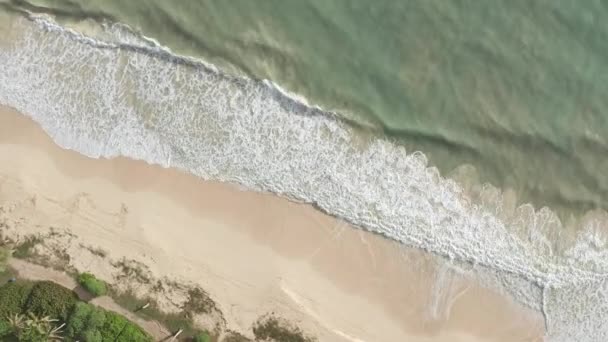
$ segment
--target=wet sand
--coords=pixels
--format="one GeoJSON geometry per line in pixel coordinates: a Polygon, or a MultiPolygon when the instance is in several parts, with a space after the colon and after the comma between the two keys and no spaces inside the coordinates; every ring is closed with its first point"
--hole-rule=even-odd
{"type": "MultiPolygon", "coordinates": [[[[541,341],[544,329],[541,315],[454,272],[439,258],[358,229],[318,211],[309,205],[294,203],[273,195],[244,191],[236,185],[205,181],[181,172],[123,158],[96,160],[57,147],[37,124],[10,109],[0,107],[0,207],[0,221],[8,222],[7,233],[22,235],[47,231],[51,227],[64,227],[75,235],[74,242],[102,248],[115,260],[124,257],[142,261],[158,277],[164,276],[200,284],[218,304],[230,329],[249,333],[251,326],[259,316],[272,312],[291,320],[322,341],[541,341]]],[[[71,255],[71,262],[77,269],[108,278],[105,264],[88,260],[85,256],[71,255]]]]}

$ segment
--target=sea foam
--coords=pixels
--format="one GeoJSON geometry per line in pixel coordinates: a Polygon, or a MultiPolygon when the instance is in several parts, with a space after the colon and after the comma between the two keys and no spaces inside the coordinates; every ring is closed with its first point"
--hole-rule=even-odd
{"type": "Polygon", "coordinates": [[[606,238],[597,220],[591,220],[578,238],[578,243],[558,253],[546,227],[556,218],[546,209],[535,211],[529,206],[520,207],[512,218],[506,220],[491,206],[471,200],[458,184],[439,175],[421,152],[407,153],[403,147],[379,138],[360,143],[352,130],[334,115],[290,97],[268,82],[224,74],[219,69],[191,58],[179,57],[150,40],[137,40],[132,31],[110,24],[105,31],[113,40],[94,39],[64,28],[42,17],[32,17],[20,25],[21,37],[9,46],[0,48],[0,102],[13,107],[37,121],[59,145],[94,158],[124,156],[168,167],[180,168],[203,178],[237,183],[250,189],[271,192],[299,201],[310,203],[357,226],[412,246],[424,249],[486,274],[488,279],[530,306],[544,312],[551,341],[605,341],[608,337],[608,327],[602,319],[608,312],[608,260],[604,246],[606,238]]]}

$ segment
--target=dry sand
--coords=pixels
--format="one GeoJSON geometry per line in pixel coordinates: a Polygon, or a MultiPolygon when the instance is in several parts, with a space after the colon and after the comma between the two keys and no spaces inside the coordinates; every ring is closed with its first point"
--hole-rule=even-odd
{"type": "Polygon", "coordinates": [[[487,289],[444,266],[443,261],[429,254],[404,247],[379,236],[354,228],[307,205],[293,203],[273,195],[244,191],[233,185],[204,181],[178,171],[126,159],[94,160],[60,148],[32,121],[9,109],[0,107],[0,223],[4,222],[6,234],[21,235],[46,232],[52,227],[64,229],[74,234],[65,247],[73,266],[82,271],[90,271],[112,282],[108,262],[79,251],[75,246],[93,246],[104,250],[115,260],[125,257],[145,263],[155,277],[169,276],[173,280],[200,284],[218,304],[226,319],[227,327],[251,335],[250,328],[259,316],[272,312],[289,319],[323,341],[365,341],[369,342],[418,341],[541,341],[544,327],[541,315],[487,289]]]}

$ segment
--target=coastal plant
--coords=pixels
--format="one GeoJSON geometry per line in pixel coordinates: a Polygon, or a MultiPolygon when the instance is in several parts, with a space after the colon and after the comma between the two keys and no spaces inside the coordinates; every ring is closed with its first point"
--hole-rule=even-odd
{"type": "Polygon", "coordinates": [[[58,318],[64,321],[68,318],[73,308],[76,304],[77,298],[76,294],[72,291],[55,283],[48,281],[40,281],[33,286],[25,308],[29,312],[31,312],[37,315],[47,315],[54,318],[58,318]]]}
{"type": "Polygon", "coordinates": [[[68,320],[66,327],[66,335],[72,339],[79,339],[85,341],[102,341],[102,337],[101,330],[105,324],[106,316],[106,312],[101,308],[99,308],[87,303],[81,302],[77,303],[68,320]]]}
{"type": "Polygon", "coordinates": [[[32,288],[32,284],[28,282],[15,282],[11,283],[7,283],[0,287],[0,318],[6,318],[21,313],[25,307],[32,288]]]}
{"type": "Polygon", "coordinates": [[[7,319],[4,319],[0,318],[0,340],[4,337],[5,337],[11,334],[12,332],[12,328],[10,324],[7,319]]]}
{"type": "Polygon", "coordinates": [[[93,309],[92,305],[82,302],[78,302],[75,306],[67,322],[66,329],[66,335],[69,337],[74,338],[78,337],[80,333],[84,332],[86,328],[88,319],[93,309]]]}
{"type": "Polygon", "coordinates": [[[20,334],[23,329],[25,329],[26,325],[26,318],[24,314],[18,313],[19,314],[14,314],[10,316],[8,316],[7,321],[11,333],[16,335],[20,334]]]}
{"type": "Polygon", "coordinates": [[[107,287],[106,283],[102,280],[98,279],[91,273],[86,272],[79,275],[77,279],[78,283],[90,293],[96,297],[105,295],[107,292],[107,287]]]}
{"type": "Polygon", "coordinates": [[[58,341],[63,339],[61,332],[64,325],[54,326],[58,319],[53,319],[48,316],[39,316],[28,312],[28,318],[25,322],[24,327],[21,331],[15,334],[18,337],[19,341],[30,341],[34,342],[49,341],[58,341]]]}
{"type": "Polygon", "coordinates": [[[102,334],[99,330],[91,329],[87,329],[82,335],[82,337],[83,341],[90,342],[103,342],[102,334]]]}

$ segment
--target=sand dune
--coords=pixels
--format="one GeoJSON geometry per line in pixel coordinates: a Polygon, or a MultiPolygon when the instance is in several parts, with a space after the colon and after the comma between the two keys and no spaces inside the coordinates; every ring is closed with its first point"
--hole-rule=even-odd
{"type": "Polygon", "coordinates": [[[540,341],[543,334],[543,316],[458,274],[437,257],[401,246],[376,235],[362,231],[317,211],[312,206],[293,203],[273,195],[243,191],[234,185],[203,181],[181,172],[126,159],[94,160],[57,147],[34,122],[9,109],[1,108],[0,114],[0,222],[6,222],[5,234],[18,235],[45,232],[52,227],[61,227],[75,235],[65,247],[75,268],[92,272],[109,281],[113,281],[108,264],[79,251],[78,246],[92,246],[103,249],[115,260],[124,257],[145,263],[155,276],[200,284],[218,304],[226,319],[229,328],[249,334],[251,325],[259,316],[272,312],[291,320],[322,341],[540,341]]]}

